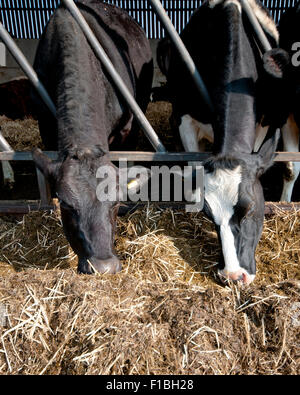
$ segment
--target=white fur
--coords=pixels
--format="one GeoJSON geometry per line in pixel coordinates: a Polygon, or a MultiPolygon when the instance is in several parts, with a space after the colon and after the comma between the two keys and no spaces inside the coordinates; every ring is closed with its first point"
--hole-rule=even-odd
{"type": "MultiPolygon", "coordinates": [[[[205,124],[198,121],[192,118],[189,114],[185,114],[185,115],[181,117],[181,122],[179,127],[179,131],[182,143],[186,152],[205,152],[205,146],[207,141],[213,144],[214,137],[214,133],[211,124],[205,124]]],[[[194,167],[200,163],[195,162],[189,162],[189,164],[194,167]]]]}
{"type": "Polygon", "coordinates": [[[234,212],[234,207],[238,200],[238,191],[242,176],[241,167],[239,166],[232,170],[217,169],[214,173],[205,174],[205,199],[209,205],[212,212],[215,223],[220,226],[220,232],[222,248],[225,265],[224,272],[227,273],[235,272],[241,269],[238,259],[234,242],[234,238],[229,223],[230,219],[234,212]]]}
{"type": "MultiPolygon", "coordinates": [[[[300,131],[296,123],[293,115],[291,114],[282,129],[283,146],[283,150],[289,152],[299,152],[299,147],[300,131]]],[[[290,174],[290,179],[284,179],[283,191],[280,200],[283,201],[291,202],[292,193],[293,191],[294,185],[299,175],[300,171],[300,162],[288,162],[287,164],[290,174]]]]}
{"type": "Polygon", "coordinates": [[[233,213],[233,208],[236,204],[238,200],[238,191],[242,175],[241,167],[239,166],[232,170],[224,169],[218,169],[213,173],[209,173],[205,175],[205,198],[209,204],[215,219],[216,225],[227,224],[233,213]]]}
{"type": "MultiPolygon", "coordinates": [[[[192,118],[189,114],[185,114],[185,115],[181,117],[181,122],[179,127],[179,131],[182,143],[185,151],[190,152],[205,152],[205,140],[212,142],[214,138],[212,126],[209,124],[204,124],[192,118]]],[[[202,163],[196,162],[189,162],[188,164],[194,168],[194,169],[202,163]]]]}
{"type": "Polygon", "coordinates": [[[199,145],[202,140],[206,140],[211,143],[213,143],[214,137],[214,133],[211,124],[205,124],[198,121],[193,118],[188,114],[181,117],[181,122],[179,128],[180,136],[184,147],[186,151],[191,152],[201,152],[199,145]]]}
{"type": "Polygon", "coordinates": [[[185,150],[185,151],[190,152],[199,152],[198,148],[197,131],[196,129],[194,119],[189,115],[187,114],[182,117],[181,118],[181,122],[179,126],[179,131],[182,143],[185,150]]]}

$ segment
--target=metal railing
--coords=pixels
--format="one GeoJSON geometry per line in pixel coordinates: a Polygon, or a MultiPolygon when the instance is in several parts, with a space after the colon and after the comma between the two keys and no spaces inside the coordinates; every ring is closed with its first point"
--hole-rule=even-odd
{"type": "MultiPolygon", "coordinates": [[[[0,0],[0,20],[8,31],[14,38],[33,39],[38,39],[42,32],[51,15],[60,3],[60,0],[0,0]]],[[[147,0],[104,0],[108,3],[126,9],[129,13],[145,30],[149,39],[160,39],[165,35],[164,30],[158,18],[147,0]]],[[[169,16],[176,30],[180,33],[190,18],[192,14],[201,4],[203,0],[162,0],[162,4],[169,16]]],[[[276,23],[278,23],[282,12],[288,8],[292,7],[296,4],[297,0],[263,0],[262,2],[270,11],[276,23]]]]}

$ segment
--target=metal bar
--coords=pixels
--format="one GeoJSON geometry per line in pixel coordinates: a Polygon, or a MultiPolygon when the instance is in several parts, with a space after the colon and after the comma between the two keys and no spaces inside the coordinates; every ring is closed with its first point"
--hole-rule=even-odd
{"type": "Polygon", "coordinates": [[[240,0],[243,9],[247,15],[250,22],[255,32],[264,52],[266,52],[272,49],[272,48],[263,30],[254,13],[250,5],[249,4],[248,0],[240,0]]]}
{"type": "Polygon", "coordinates": [[[62,0],[64,5],[69,11],[80,27],[93,49],[112,79],[117,88],[123,97],[145,133],[150,142],[156,151],[161,152],[167,152],[164,146],[142,111],[138,105],[120,76],[97,39],[85,20],[85,19],[75,4],[73,0],[62,0]]]}
{"type": "Polygon", "coordinates": [[[205,103],[207,104],[208,108],[213,115],[214,109],[210,96],[206,87],[197,69],[193,60],[190,55],[171,21],[159,0],[149,0],[152,6],[164,27],[179,54],[187,69],[190,73],[199,92],[205,103]]]}
{"type": "MultiPolygon", "coordinates": [[[[128,161],[151,162],[180,162],[199,161],[203,161],[212,156],[212,153],[188,152],[163,153],[155,152],[122,151],[109,151],[109,157],[111,161],[115,161],[127,159],[128,161]]],[[[0,152],[0,161],[4,160],[25,161],[32,161],[32,155],[30,151],[27,152],[23,151],[21,152],[0,152]]],[[[291,161],[296,162],[300,162],[300,152],[276,152],[274,162],[286,162],[291,161]]],[[[44,151],[45,154],[55,161],[58,157],[58,153],[55,151],[44,151]]]]}
{"type": "MultiPolygon", "coordinates": [[[[57,199],[53,199],[48,205],[41,205],[40,201],[35,200],[31,201],[14,200],[9,201],[5,200],[0,200],[0,215],[22,215],[34,211],[52,211],[58,208],[59,205],[57,199]]],[[[300,211],[300,202],[284,203],[286,202],[265,202],[265,215],[273,215],[293,211],[300,211]]],[[[130,212],[136,211],[138,209],[145,207],[149,202],[125,202],[119,209],[118,215],[124,215],[130,212]]],[[[154,202],[155,205],[161,209],[171,208],[177,210],[185,210],[186,202],[154,202]]]]}
{"type": "Polygon", "coordinates": [[[9,144],[2,134],[0,130],[0,151],[13,151],[12,147],[9,144]]]}
{"type": "MultiPolygon", "coordinates": [[[[2,161],[1,163],[2,167],[3,179],[4,185],[9,185],[9,186],[13,185],[14,181],[15,181],[14,177],[14,173],[9,161],[2,161]]],[[[12,149],[0,131],[0,151],[3,150],[12,151],[12,149]]]]}
{"type": "Polygon", "coordinates": [[[42,205],[40,201],[36,200],[31,201],[15,200],[8,201],[6,200],[0,200],[0,215],[15,214],[19,215],[26,214],[33,211],[49,211],[54,210],[56,206],[55,206],[54,202],[50,202],[50,203],[46,205],[42,205]]]}
{"type": "MultiPolygon", "coordinates": [[[[52,101],[45,88],[39,79],[36,73],[31,66],[25,57],[22,52],[17,46],[13,40],[0,22],[0,37],[24,72],[27,76],[29,80],[38,92],[45,103],[55,118],[56,116],[56,110],[54,105],[52,101]]],[[[37,173],[38,183],[40,194],[42,204],[46,204],[50,199],[50,188],[48,182],[42,173],[36,168],[37,173]]],[[[0,132],[0,150],[8,151],[12,151],[12,149],[0,132]]]]}
{"type": "Polygon", "coordinates": [[[40,194],[41,205],[46,205],[50,203],[51,197],[50,185],[49,183],[41,171],[36,167],[35,166],[37,176],[38,186],[40,194]]]}
{"type": "Polygon", "coordinates": [[[54,105],[44,86],[39,79],[36,73],[23,54],[3,26],[0,21],[0,37],[7,47],[21,68],[32,84],[38,92],[45,103],[55,118],[56,116],[56,110],[54,105]]]}

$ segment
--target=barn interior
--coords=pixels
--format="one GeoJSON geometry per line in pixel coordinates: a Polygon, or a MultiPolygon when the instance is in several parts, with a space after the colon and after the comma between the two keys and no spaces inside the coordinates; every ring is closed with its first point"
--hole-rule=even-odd
{"type": "MultiPolygon", "coordinates": [[[[295,375],[300,373],[299,331],[300,323],[300,209],[296,203],[300,201],[300,178],[296,183],[292,200],[288,210],[275,207],[280,197],[284,164],[278,161],[262,178],[266,202],[274,202],[274,209],[265,217],[263,233],[256,252],[257,274],[254,283],[244,288],[232,282],[222,283],[215,272],[221,250],[213,223],[201,213],[187,213],[181,209],[171,207],[162,209],[159,204],[152,203],[127,211],[118,217],[115,247],[124,267],[117,275],[80,275],[76,274],[77,258],[64,236],[59,209],[21,214],[2,213],[0,219],[0,374],[56,374],[179,375],[253,375],[295,375]]],[[[40,137],[38,125],[29,94],[30,84],[17,67],[10,54],[6,52],[0,71],[0,127],[3,135],[15,151],[30,151],[35,147],[44,148],[40,137]]],[[[168,151],[183,152],[179,136],[170,123],[172,109],[164,94],[164,80],[156,65],[152,99],[147,108],[146,116],[168,151]]],[[[31,162],[11,161],[15,176],[15,185],[5,186],[0,173],[0,199],[30,201],[40,198],[35,166],[31,162]]],[[[28,58],[32,60],[40,32],[37,28],[23,26],[23,37],[16,38],[16,42],[23,47],[28,58]]],[[[159,26],[156,20],[148,32],[155,55],[159,26]]],[[[141,130],[136,151],[154,151],[141,130]]],[[[276,21],[284,10],[285,2],[271,4],[271,10],[276,21]]],[[[138,7],[131,12],[138,18],[138,7]]],[[[184,19],[177,18],[177,24],[184,24],[184,19]]],[[[201,5],[194,1],[190,8],[201,5]]],[[[51,13],[51,6],[45,12],[51,13]]]]}

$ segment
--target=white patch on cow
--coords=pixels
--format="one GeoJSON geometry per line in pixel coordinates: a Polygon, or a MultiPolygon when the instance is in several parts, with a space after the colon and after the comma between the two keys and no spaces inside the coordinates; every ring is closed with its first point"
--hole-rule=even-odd
{"type": "Polygon", "coordinates": [[[185,151],[190,152],[198,152],[198,148],[197,131],[196,127],[194,120],[190,115],[187,114],[181,117],[181,122],[179,126],[179,131],[182,143],[185,150],[185,151]]]}
{"type": "MultiPolygon", "coordinates": [[[[185,114],[185,115],[181,117],[181,122],[179,128],[180,137],[185,151],[190,152],[205,152],[205,142],[206,140],[212,143],[214,138],[213,130],[211,124],[204,124],[194,119],[189,114],[185,114]]],[[[189,162],[188,164],[194,168],[194,169],[202,163],[196,162],[189,162]]]]}
{"type": "Polygon", "coordinates": [[[240,270],[241,268],[239,264],[239,263],[234,242],[234,237],[229,224],[225,224],[220,225],[220,235],[223,255],[225,264],[225,269],[224,267],[223,272],[227,274],[236,272],[240,270]]]}
{"type": "MultiPolygon", "coordinates": [[[[179,128],[180,137],[185,151],[190,152],[204,152],[205,144],[204,140],[207,140],[212,143],[214,138],[213,130],[211,124],[204,124],[192,118],[189,114],[185,114],[185,115],[181,117],[181,122],[179,128]]],[[[196,197],[202,192],[198,189],[194,191],[187,192],[187,199],[190,201],[196,201],[196,197]]],[[[193,167],[195,169],[202,163],[198,162],[188,162],[188,165],[193,167]]]]}
{"type": "Polygon", "coordinates": [[[198,121],[193,118],[188,114],[181,117],[181,122],[179,127],[179,131],[182,143],[186,152],[203,152],[200,148],[201,142],[206,139],[208,142],[213,143],[214,137],[214,133],[211,124],[205,124],[198,121]]]}
{"type": "Polygon", "coordinates": [[[205,199],[209,205],[214,219],[215,224],[220,226],[220,232],[223,255],[225,264],[224,273],[229,273],[241,270],[238,259],[236,249],[234,243],[234,237],[231,230],[229,222],[234,212],[234,207],[238,200],[238,192],[242,177],[242,171],[240,166],[239,166],[232,170],[222,169],[218,169],[213,173],[205,174],[205,178],[204,182],[205,186],[205,199]]]}
{"type": "MultiPolygon", "coordinates": [[[[299,147],[300,131],[296,123],[293,115],[291,114],[288,119],[286,123],[282,128],[283,150],[289,152],[299,152],[299,147]]],[[[291,202],[292,193],[293,191],[294,185],[299,175],[300,171],[300,162],[288,162],[287,165],[289,177],[284,179],[283,189],[280,201],[284,201],[291,202]]]]}
{"type": "Polygon", "coordinates": [[[196,123],[197,133],[197,137],[198,143],[199,145],[202,140],[207,140],[208,142],[213,143],[214,139],[214,134],[213,129],[211,124],[204,124],[195,120],[194,121],[195,125],[196,123]]]}
{"type": "Polygon", "coordinates": [[[255,138],[255,142],[253,151],[256,152],[259,150],[267,134],[269,127],[270,126],[265,126],[263,127],[260,122],[259,124],[256,125],[255,138]]]}

